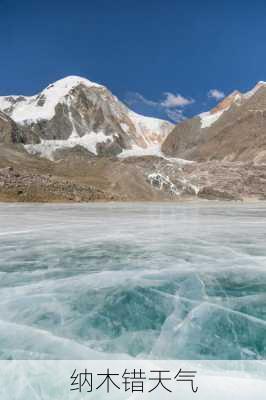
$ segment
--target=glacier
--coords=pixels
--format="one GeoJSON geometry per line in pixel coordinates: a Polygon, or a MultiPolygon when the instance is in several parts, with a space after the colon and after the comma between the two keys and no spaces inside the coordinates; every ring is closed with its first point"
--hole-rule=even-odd
{"type": "Polygon", "coordinates": [[[0,359],[18,359],[141,359],[234,360],[263,360],[266,355],[266,274],[265,219],[266,207],[264,203],[244,204],[197,202],[193,203],[138,203],[46,204],[0,204],[0,359]]]}

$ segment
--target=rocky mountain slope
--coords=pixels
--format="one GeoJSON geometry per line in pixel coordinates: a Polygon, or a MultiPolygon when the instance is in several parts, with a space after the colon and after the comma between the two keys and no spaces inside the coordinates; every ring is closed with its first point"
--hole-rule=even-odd
{"type": "Polygon", "coordinates": [[[143,150],[155,145],[159,146],[173,127],[170,122],[143,116],[135,113],[129,109],[122,103],[105,87],[80,77],[70,76],[50,85],[40,93],[32,97],[18,96],[12,96],[0,97],[0,109],[16,123],[18,129],[24,135],[13,135],[13,142],[25,144],[28,151],[34,154],[40,154],[52,159],[54,151],[63,148],[72,148],[78,145],[83,147],[93,154],[110,156],[119,154],[128,150],[143,150]]]}
{"type": "Polygon", "coordinates": [[[244,94],[236,91],[227,97],[216,107],[210,111],[199,115],[176,126],[163,143],[162,150],[166,155],[184,158],[189,160],[202,161],[214,160],[235,161],[253,161],[257,163],[262,163],[266,162],[266,82],[259,82],[252,90],[244,94]]]}
{"type": "Polygon", "coordinates": [[[12,119],[8,117],[8,116],[1,112],[0,113],[0,142],[5,143],[14,143],[19,142],[22,140],[21,135],[19,129],[12,119]]]}

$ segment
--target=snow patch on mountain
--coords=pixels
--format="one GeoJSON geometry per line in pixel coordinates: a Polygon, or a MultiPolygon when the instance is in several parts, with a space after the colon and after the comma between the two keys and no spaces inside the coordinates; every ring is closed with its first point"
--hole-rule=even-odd
{"type": "Polygon", "coordinates": [[[208,128],[214,124],[221,116],[224,112],[226,110],[222,110],[215,113],[207,112],[206,112],[199,114],[199,116],[201,120],[201,128],[208,128]]]}
{"type": "Polygon", "coordinates": [[[193,161],[187,160],[175,157],[168,157],[163,154],[161,150],[161,146],[159,144],[155,145],[152,145],[145,149],[138,146],[133,146],[132,149],[126,150],[122,150],[124,151],[117,156],[120,158],[137,157],[150,156],[159,157],[169,161],[170,164],[177,164],[181,167],[185,165],[192,164],[195,162],[193,161]]]}
{"type": "Polygon", "coordinates": [[[177,188],[175,184],[172,182],[168,176],[165,176],[160,173],[153,173],[148,175],[148,179],[151,185],[162,191],[163,190],[167,191],[171,194],[175,195],[176,196],[180,196],[181,193],[180,192],[177,188]]]}
{"type": "Polygon", "coordinates": [[[149,147],[145,148],[135,145],[133,145],[131,149],[125,149],[119,154],[119,158],[135,157],[148,156],[152,156],[163,157],[162,153],[161,152],[160,144],[156,144],[154,145],[150,145],[149,147]]]}
{"type": "MultiPolygon", "coordinates": [[[[130,110],[129,112],[129,116],[135,123],[139,130],[144,131],[150,132],[154,132],[159,131],[163,123],[165,123],[166,121],[159,119],[151,117],[144,116],[136,113],[130,110]]],[[[167,122],[168,125],[169,124],[173,126],[175,126],[172,124],[167,122]]]]}
{"type": "Polygon", "coordinates": [[[198,195],[199,191],[199,187],[195,185],[190,183],[186,178],[181,176],[179,177],[174,177],[174,180],[170,179],[170,177],[160,172],[155,172],[148,175],[148,180],[150,184],[156,188],[161,191],[165,191],[171,194],[176,196],[180,196],[186,193],[194,195],[198,195]]]}
{"type": "Polygon", "coordinates": [[[52,162],[54,159],[54,151],[61,149],[72,148],[78,145],[83,147],[95,155],[97,155],[97,143],[103,143],[112,142],[114,137],[105,135],[103,132],[91,132],[81,137],[77,136],[74,133],[68,140],[43,140],[38,144],[29,144],[24,146],[27,151],[31,154],[40,156],[51,160],[52,162]]]}
{"type": "Polygon", "coordinates": [[[133,123],[135,127],[137,135],[143,140],[144,146],[148,147],[155,144],[161,144],[163,141],[174,127],[173,123],[159,119],[151,117],[144,116],[136,113],[128,109],[128,116],[133,123]]]}

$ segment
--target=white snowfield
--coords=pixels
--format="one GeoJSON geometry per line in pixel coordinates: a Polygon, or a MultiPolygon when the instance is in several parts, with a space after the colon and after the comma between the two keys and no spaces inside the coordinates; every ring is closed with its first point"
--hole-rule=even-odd
{"type": "Polygon", "coordinates": [[[81,137],[73,136],[66,140],[43,140],[38,144],[30,144],[24,145],[25,149],[31,154],[40,156],[48,159],[52,161],[54,160],[54,151],[61,149],[68,149],[73,148],[78,145],[83,147],[95,155],[97,155],[97,151],[96,147],[98,143],[105,143],[113,141],[113,136],[108,136],[101,132],[91,132],[81,137]]]}
{"type": "Polygon", "coordinates": [[[218,112],[211,114],[213,113],[207,112],[206,112],[199,114],[199,116],[201,119],[201,128],[208,128],[214,124],[221,116],[224,112],[226,110],[223,110],[218,112]]]}
{"type": "Polygon", "coordinates": [[[173,128],[174,124],[169,123],[171,122],[166,121],[156,118],[144,116],[136,113],[130,110],[129,109],[128,115],[131,120],[133,120],[136,127],[138,133],[141,134],[146,134],[145,139],[146,137],[147,144],[151,144],[150,143],[149,139],[147,142],[147,134],[154,132],[158,132],[162,131],[162,135],[169,131],[169,126],[173,128]]]}
{"type": "Polygon", "coordinates": [[[148,155],[162,157],[163,155],[161,151],[161,147],[160,144],[156,144],[154,145],[150,145],[150,146],[146,148],[142,148],[138,146],[134,145],[131,149],[126,150],[126,149],[122,151],[119,155],[120,158],[134,157],[137,156],[144,156],[148,155]]]}
{"type": "Polygon", "coordinates": [[[171,163],[176,163],[180,165],[181,166],[188,164],[192,164],[195,162],[193,161],[187,160],[175,157],[168,157],[163,154],[165,153],[162,153],[160,144],[156,144],[158,145],[152,145],[146,148],[142,148],[138,146],[132,146],[132,149],[128,150],[124,150],[120,153],[118,157],[121,158],[135,157],[150,156],[154,156],[158,157],[163,158],[171,163]]]}

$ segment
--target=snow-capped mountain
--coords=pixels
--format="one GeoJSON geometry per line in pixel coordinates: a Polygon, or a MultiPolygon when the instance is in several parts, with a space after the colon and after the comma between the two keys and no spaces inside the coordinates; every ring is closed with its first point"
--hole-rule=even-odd
{"type": "Polygon", "coordinates": [[[216,107],[209,111],[187,120],[176,126],[163,143],[162,150],[165,154],[179,157],[191,160],[203,161],[215,159],[220,160],[237,161],[241,160],[245,161],[266,162],[266,82],[261,81],[251,90],[246,93],[242,93],[235,91],[219,103],[216,107]]]}
{"type": "Polygon", "coordinates": [[[146,117],[135,113],[129,109],[121,102],[105,87],[80,77],[70,76],[50,85],[40,93],[32,97],[18,96],[10,96],[0,97],[0,109],[12,119],[23,133],[23,142],[31,153],[39,153],[51,158],[54,151],[59,148],[70,148],[79,144],[95,155],[116,155],[128,151],[148,151],[149,147],[159,146],[173,127],[170,122],[154,118],[146,117]]]}

